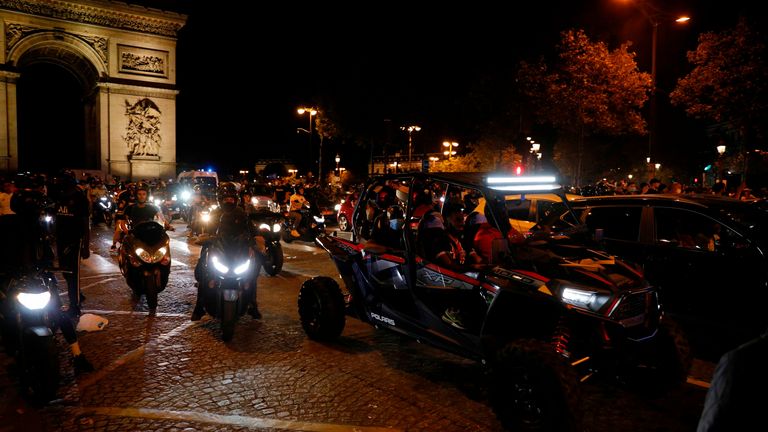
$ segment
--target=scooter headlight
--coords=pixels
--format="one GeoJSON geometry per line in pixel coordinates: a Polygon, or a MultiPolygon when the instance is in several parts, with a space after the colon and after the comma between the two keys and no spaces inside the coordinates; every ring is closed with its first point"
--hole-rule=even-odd
{"type": "Polygon", "coordinates": [[[272,228],[272,231],[276,233],[280,232],[282,227],[281,224],[277,223],[275,223],[272,228]]]}
{"type": "Polygon", "coordinates": [[[271,229],[270,225],[266,223],[263,223],[259,225],[259,230],[270,231],[271,231],[271,229]]]}
{"type": "Polygon", "coordinates": [[[217,256],[212,256],[211,261],[215,270],[222,274],[224,274],[228,273],[229,269],[228,267],[221,262],[219,260],[217,256]]]}
{"type": "Polygon", "coordinates": [[[154,199],[154,203],[156,206],[160,206],[163,202],[163,200],[159,199],[154,199]]]}
{"type": "Polygon", "coordinates": [[[202,212],[201,215],[201,220],[206,223],[210,221],[211,218],[210,213],[206,212],[202,212]]]}
{"type": "Polygon", "coordinates": [[[39,310],[45,308],[50,301],[51,295],[49,291],[45,291],[37,293],[31,293],[21,292],[17,294],[17,298],[20,304],[21,304],[28,309],[33,310],[39,310]]]}
{"type": "Polygon", "coordinates": [[[246,272],[250,267],[250,260],[248,260],[234,268],[234,272],[236,275],[240,275],[246,272]]]}
{"type": "Polygon", "coordinates": [[[165,247],[162,247],[153,253],[147,251],[140,247],[135,249],[136,255],[143,261],[150,264],[155,263],[161,261],[165,257],[169,250],[165,247]]]}

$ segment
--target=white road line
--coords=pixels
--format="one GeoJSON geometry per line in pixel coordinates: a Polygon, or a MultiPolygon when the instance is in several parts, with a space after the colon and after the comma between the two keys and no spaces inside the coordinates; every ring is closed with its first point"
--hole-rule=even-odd
{"type": "MultiPolygon", "coordinates": [[[[85,310],[84,308],[83,313],[91,313],[99,315],[144,315],[144,316],[148,315],[148,312],[136,311],[112,310],[97,310],[91,309],[85,310]]],[[[170,313],[158,312],[156,314],[157,317],[187,317],[190,315],[188,314],[170,313]]]]}
{"type": "Polygon", "coordinates": [[[212,424],[256,428],[270,428],[294,431],[327,432],[395,432],[402,431],[398,429],[385,427],[348,425],[283,420],[235,415],[225,415],[187,411],[164,410],[141,408],[95,407],[78,407],[73,409],[81,415],[102,415],[120,417],[144,418],[158,420],[169,420],[206,423],[212,424]]]}

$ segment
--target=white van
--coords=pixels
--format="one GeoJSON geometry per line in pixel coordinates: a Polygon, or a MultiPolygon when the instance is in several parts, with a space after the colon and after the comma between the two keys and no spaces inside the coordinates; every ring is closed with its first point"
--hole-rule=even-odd
{"type": "Polygon", "coordinates": [[[177,179],[178,183],[191,188],[196,185],[200,185],[204,187],[215,189],[218,185],[218,177],[216,172],[199,170],[194,170],[190,171],[184,171],[179,174],[177,179]]]}

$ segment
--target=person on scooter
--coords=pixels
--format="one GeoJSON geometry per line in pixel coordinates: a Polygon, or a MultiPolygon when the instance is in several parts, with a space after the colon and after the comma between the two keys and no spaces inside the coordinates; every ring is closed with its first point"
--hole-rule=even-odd
{"type": "Polygon", "coordinates": [[[301,211],[307,203],[307,200],[304,195],[304,187],[300,185],[296,189],[294,194],[290,198],[290,215],[292,219],[292,226],[291,235],[297,238],[301,236],[297,229],[299,228],[302,218],[301,211]]]}
{"type": "MultiPolygon", "coordinates": [[[[217,197],[219,205],[211,214],[212,231],[216,236],[233,237],[245,234],[254,241],[253,246],[257,248],[257,242],[255,238],[261,236],[254,226],[249,222],[248,217],[243,208],[238,206],[238,190],[233,182],[224,182],[219,185],[217,192],[217,197]]],[[[200,320],[205,313],[203,297],[209,278],[206,273],[205,266],[208,250],[208,245],[206,241],[201,249],[201,254],[195,269],[195,277],[197,281],[197,295],[196,304],[191,317],[192,322],[200,320]]],[[[261,319],[262,316],[258,308],[256,292],[258,272],[253,282],[254,286],[253,297],[248,312],[254,319],[261,319]]]]}
{"type": "Polygon", "coordinates": [[[160,223],[164,225],[165,229],[173,231],[173,227],[166,221],[160,208],[148,202],[149,194],[149,186],[142,182],[137,186],[136,193],[136,202],[128,206],[124,213],[128,221],[134,226],[139,223],[147,221],[151,221],[157,219],[160,223]]]}
{"type": "Polygon", "coordinates": [[[55,192],[54,198],[56,210],[56,244],[59,266],[66,271],[64,277],[68,285],[69,311],[71,316],[76,317],[80,316],[80,306],[84,298],[79,289],[79,273],[80,257],[86,259],[90,256],[89,245],[90,234],[89,225],[89,207],[87,198],[77,185],[76,177],[72,171],[66,170],[60,173],[58,179],[58,188],[55,192]]]}
{"type": "Polygon", "coordinates": [[[116,250],[116,243],[122,239],[122,233],[126,231],[125,223],[126,225],[125,211],[127,207],[136,202],[136,186],[133,182],[126,184],[126,189],[118,195],[117,200],[116,212],[114,217],[115,223],[115,228],[113,236],[113,242],[111,246],[111,250],[116,250]]]}

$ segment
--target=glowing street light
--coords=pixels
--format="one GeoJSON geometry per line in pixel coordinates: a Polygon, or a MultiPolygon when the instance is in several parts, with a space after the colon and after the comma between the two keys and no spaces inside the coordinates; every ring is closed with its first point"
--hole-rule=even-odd
{"type": "Polygon", "coordinates": [[[414,131],[418,133],[421,129],[421,127],[417,125],[409,125],[405,126],[401,126],[400,129],[408,132],[408,163],[410,168],[412,160],[412,134],[414,131]]]}
{"type": "Polygon", "coordinates": [[[651,84],[649,126],[649,140],[648,155],[650,158],[653,145],[655,144],[656,134],[656,107],[657,73],[656,74],[657,54],[658,26],[662,22],[674,22],[680,24],[687,23],[691,18],[687,16],[682,16],[674,17],[673,15],[663,11],[646,0],[625,0],[626,3],[630,3],[636,7],[646,18],[652,27],[651,72],[651,84]]]}
{"type": "Polygon", "coordinates": [[[451,157],[457,153],[455,149],[459,144],[456,142],[453,142],[445,141],[441,144],[447,149],[442,153],[447,156],[450,161],[451,157]]]}
{"type": "MultiPolygon", "coordinates": [[[[312,147],[312,133],[313,121],[312,117],[317,115],[318,111],[314,108],[306,107],[301,107],[297,109],[297,113],[300,115],[308,114],[309,120],[309,126],[308,130],[309,138],[309,150],[311,155],[312,147]]],[[[322,179],[321,169],[322,153],[322,149],[320,149],[319,166],[318,175],[318,179],[322,179]]]]}
{"type": "MultiPolygon", "coordinates": [[[[339,171],[339,164],[341,159],[339,154],[337,153],[335,157],[336,166],[336,170],[339,171]]],[[[339,173],[340,175],[340,172],[339,173]]]]}

